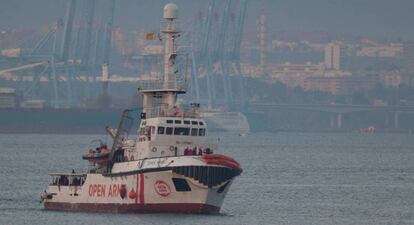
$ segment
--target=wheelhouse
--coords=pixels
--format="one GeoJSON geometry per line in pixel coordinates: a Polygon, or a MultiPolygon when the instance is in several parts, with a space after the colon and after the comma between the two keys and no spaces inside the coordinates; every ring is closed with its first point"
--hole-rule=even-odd
{"type": "Polygon", "coordinates": [[[176,118],[174,117],[170,118],[154,118],[142,120],[138,132],[139,141],[151,141],[155,140],[159,137],[163,137],[167,136],[169,137],[173,136],[180,137],[202,137],[206,136],[206,132],[207,128],[206,124],[204,120],[192,118],[176,118]]]}

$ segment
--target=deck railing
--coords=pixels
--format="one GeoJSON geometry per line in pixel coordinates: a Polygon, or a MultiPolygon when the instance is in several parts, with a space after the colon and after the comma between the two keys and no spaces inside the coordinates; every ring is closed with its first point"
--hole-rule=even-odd
{"type": "Polygon", "coordinates": [[[186,107],[182,108],[174,107],[170,108],[162,106],[158,106],[160,107],[147,108],[143,110],[145,110],[145,117],[147,118],[162,117],[177,117],[194,118],[198,118],[200,117],[198,108],[190,107],[186,107]]]}
{"type": "Polygon", "coordinates": [[[138,90],[142,92],[155,91],[170,91],[185,92],[187,89],[187,84],[186,80],[181,79],[177,79],[177,80],[166,82],[162,80],[149,80],[139,81],[138,88],[138,90]]]}
{"type": "Polygon", "coordinates": [[[161,30],[162,32],[171,33],[177,33],[181,32],[181,22],[176,20],[172,23],[169,21],[161,21],[160,24],[161,30]]]}

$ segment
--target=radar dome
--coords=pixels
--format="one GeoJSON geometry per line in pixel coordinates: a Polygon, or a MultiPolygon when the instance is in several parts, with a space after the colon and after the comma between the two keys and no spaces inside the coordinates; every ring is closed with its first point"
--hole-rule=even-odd
{"type": "Polygon", "coordinates": [[[164,10],[164,16],[163,14],[164,19],[174,19],[178,18],[178,6],[176,4],[172,3],[169,3],[165,5],[164,10]]]}

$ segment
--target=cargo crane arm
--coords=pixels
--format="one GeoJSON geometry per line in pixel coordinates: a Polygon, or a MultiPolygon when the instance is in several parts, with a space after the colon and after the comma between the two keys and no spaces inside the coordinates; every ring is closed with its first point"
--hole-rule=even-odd
{"type": "Polygon", "coordinates": [[[0,70],[0,75],[7,73],[12,72],[28,69],[29,69],[40,66],[47,64],[49,63],[47,61],[43,61],[43,62],[34,63],[21,66],[10,68],[2,70],[0,70]]]}

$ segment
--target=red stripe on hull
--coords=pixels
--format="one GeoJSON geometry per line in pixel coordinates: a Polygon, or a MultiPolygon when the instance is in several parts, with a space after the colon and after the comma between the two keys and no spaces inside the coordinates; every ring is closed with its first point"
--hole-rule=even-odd
{"type": "Polygon", "coordinates": [[[141,173],[140,176],[140,197],[139,195],[140,199],[140,203],[143,204],[145,203],[144,196],[144,173],[141,173]]]}
{"type": "Polygon", "coordinates": [[[158,204],[118,204],[84,203],[67,203],[49,202],[45,202],[44,205],[45,209],[49,210],[68,211],[95,212],[120,213],[192,213],[205,214],[218,213],[220,209],[219,207],[209,205],[205,204],[187,203],[180,203],[158,204]]]}
{"type": "Polygon", "coordinates": [[[138,202],[138,195],[139,181],[139,174],[137,174],[136,187],[136,191],[137,195],[135,199],[135,204],[139,203],[138,202]]]}

